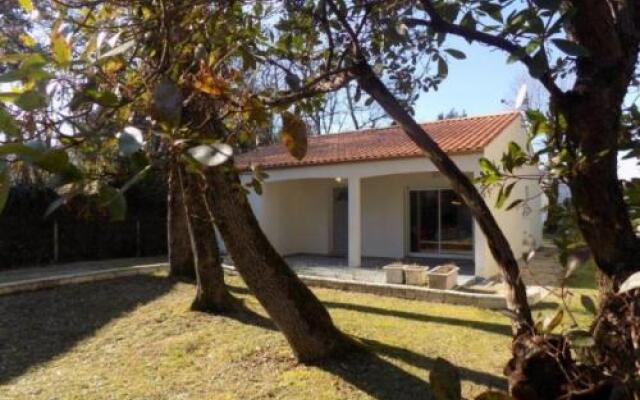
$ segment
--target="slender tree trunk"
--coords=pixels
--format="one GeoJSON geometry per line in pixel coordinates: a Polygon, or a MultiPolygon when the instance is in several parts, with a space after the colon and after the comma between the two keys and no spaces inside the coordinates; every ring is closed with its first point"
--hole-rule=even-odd
{"type": "Polygon", "coordinates": [[[186,217],[178,175],[180,166],[174,156],[172,156],[169,163],[167,189],[168,194],[167,203],[167,233],[168,255],[170,267],[170,275],[175,278],[192,280],[195,279],[194,259],[189,236],[186,217]]]}
{"type": "Polygon", "coordinates": [[[361,62],[357,71],[359,85],[397,122],[416,145],[422,149],[425,154],[448,180],[454,190],[463,200],[480,226],[487,239],[490,250],[501,270],[506,283],[508,308],[516,315],[512,320],[513,336],[530,335],[533,324],[526,294],[526,288],[520,276],[519,267],[508,242],[476,187],[429,135],[422,129],[389,91],[372,70],[366,62],[361,62]]]}
{"type": "Polygon", "coordinates": [[[204,181],[200,175],[179,172],[180,183],[192,253],[194,257],[196,281],[196,296],[191,306],[191,310],[219,313],[231,311],[236,307],[236,302],[229,292],[224,281],[224,272],[222,268],[220,255],[212,217],[209,208],[204,181]]]}
{"type": "Polygon", "coordinates": [[[304,363],[335,355],[353,347],[354,343],[335,327],[328,312],[315,296],[299,279],[269,242],[256,220],[238,176],[232,165],[228,163],[220,167],[208,169],[205,174],[211,189],[212,209],[216,222],[237,269],[249,287],[287,339],[296,357],[304,363]]]}
{"type": "Polygon", "coordinates": [[[559,192],[559,186],[558,182],[554,182],[550,190],[546,193],[548,201],[547,214],[544,226],[546,233],[553,234],[557,233],[560,217],[558,209],[560,205],[559,192]]]}

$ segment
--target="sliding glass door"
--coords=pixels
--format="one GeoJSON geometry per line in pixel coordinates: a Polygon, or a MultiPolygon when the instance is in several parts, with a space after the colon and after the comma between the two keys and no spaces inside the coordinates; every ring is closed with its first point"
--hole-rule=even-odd
{"type": "Polygon", "coordinates": [[[452,190],[410,190],[409,195],[409,237],[410,243],[409,250],[411,254],[471,254],[473,250],[473,227],[472,218],[469,210],[458,198],[452,190]]]}

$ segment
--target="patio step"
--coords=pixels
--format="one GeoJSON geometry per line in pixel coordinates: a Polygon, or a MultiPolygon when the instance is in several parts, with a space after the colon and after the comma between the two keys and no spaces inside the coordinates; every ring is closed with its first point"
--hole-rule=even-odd
{"type": "MultiPolygon", "coordinates": [[[[442,290],[423,287],[393,284],[359,281],[304,275],[297,275],[307,286],[357,292],[405,299],[444,303],[469,306],[495,310],[506,309],[507,305],[505,296],[501,294],[489,293],[467,292],[459,290],[442,290]]],[[[533,305],[543,299],[543,289],[538,287],[528,287],[527,294],[529,304],[533,305]]],[[[237,274],[235,267],[228,265],[222,266],[228,274],[237,274]]]]}

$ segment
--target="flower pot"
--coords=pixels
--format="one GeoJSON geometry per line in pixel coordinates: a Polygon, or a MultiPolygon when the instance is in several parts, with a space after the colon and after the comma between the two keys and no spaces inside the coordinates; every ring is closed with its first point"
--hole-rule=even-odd
{"type": "Polygon", "coordinates": [[[453,264],[444,264],[446,265],[441,265],[434,268],[428,272],[429,286],[430,288],[447,290],[451,289],[457,285],[459,267],[453,264]]]}
{"type": "Polygon", "coordinates": [[[405,274],[403,266],[399,264],[392,264],[383,267],[386,277],[386,282],[394,284],[403,284],[405,281],[405,274]]]}
{"type": "Polygon", "coordinates": [[[429,267],[413,266],[404,266],[405,279],[406,285],[426,286],[428,281],[428,273],[429,267]]]}

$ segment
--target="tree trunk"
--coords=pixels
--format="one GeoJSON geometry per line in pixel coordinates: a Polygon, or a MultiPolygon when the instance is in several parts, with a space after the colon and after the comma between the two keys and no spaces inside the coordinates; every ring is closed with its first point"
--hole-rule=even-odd
{"type": "Polygon", "coordinates": [[[574,161],[568,179],[572,194],[572,201],[578,216],[578,225],[585,240],[591,249],[597,265],[612,281],[614,289],[630,275],[640,269],[640,240],[635,235],[623,196],[623,191],[617,176],[617,160],[619,145],[623,102],[636,71],[640,38],[640,3],[632,2],[613,11],[608,3],[597,0],[582,0],[572,21],[572,32],[579,43],[589,49],[590,57],[580,57],[577,62],[576,79],[573,89],[562,98],[553,98],[554,102],[567,119],[567,147],[573,153],[574,161]]]}
{"type": "Polygon", "coordinates": [[[200,175],[179,172],[180,183],[190,242],[195,266],[196,284],[196,296],[191,306],[191,310],[219,313],[232,311],[237,304],[229,292],[224,281],[224,272],[222,268],[220,255],[212,217],[208,205],[204,181],[200,175]]]}
{"type": "Polygon", "coordinates": [[[544,223],[544,229],[546,233],[553,234],[557,233],[560,219],[559,206],[560,206],[559,189],[559,182],[553,182],[551,188],[546,193],[548,201],[547,209],[547,214],[546,219],[544,223]]]}
{"type": "Polygon", "coordinates": [[[501,270],[506,283],[508,308],[516,315],[512,320],[512,329],[515,337],[531,334],[533,322],[526,294],[526,288],[520,276],[519,267],[508,242],[479,192],[469,179],[437,144],[415,121],[380,80],[366,62],[362,60],[357,69],[357,80],[362,89],[378,102],[387,113],[394,119],[417,146],[422,149],[425,154],[448,180],[454,190],[463,200],[480,226],[487,239],[490,250],[501,270]]]}
{"type": "Polygon", "coordinates": [[[180,166],[173,155],[169,163],[167,190],[168,195],[167,202],[167,233],[168,255],[170,270],[170,276],[181,279],[194,280],[195,278],[194,260],[188,231],[187,222],[178,175],[180,166]]]}
{"type": "Polygon", "coordinates": [[[220,167],[210,168],[205,172],[207,181],[211,189],[212,209],[216,222],[237,269],[256,297],[285,336],[299,361],[308,362],[339,354],[353,347],[354,343],[335,327],[328,312],[311,291],[305,286],[271,245],[261,229],[254,215],[238,176],[232,165],[228,163],[220,167]]]}

